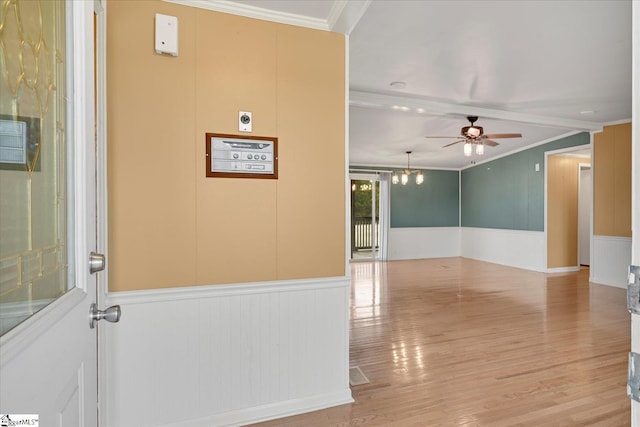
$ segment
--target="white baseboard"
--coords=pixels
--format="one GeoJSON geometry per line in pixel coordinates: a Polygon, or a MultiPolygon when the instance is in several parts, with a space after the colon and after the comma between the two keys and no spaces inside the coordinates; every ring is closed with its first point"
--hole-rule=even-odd
{"type": "Polygon", "coordinates": [[[308,398],[295,399],[290,401],[264,405],[244,410],[234,411],[209,417],[164,425],[161,427],[207,427],[212,426],[227,427],[244,426],[249,419],[253,423],[261,422],[279,418],[287,417],[349,403],[353,402],[350,392],[340,392],[308,398]]]}
{"type": "Polygon", "coordinates": [[[546,272],[546,241],[544,232],[515,230],[494,229],[461,227],[461,256],[469,258],[524,269],[542,272],[546,272]]]}
{"type": "Polygon", "coordinates": [[[580,270],[580,266],[571,266],[569,267],[563,267],[549,268],[545,271],[548,273],[558,273],[575,272],[580,270]]]}
{"type": "Polygon", "coordinates": [[[105,326],[106,343],[109,349],[106,361],[106,425],[122,427],[241,425],[352,402],[349,386],[349,277],[330,278],[114,293],[109,295],[107,303],[122,305],[121,323],[105,326]]]}
{"type": "Polygon", "coordinates": [[[631,238],[625,237],[599,236],[594,235],[592,242],[592,264],[590,267],[590,282],[623,288],[627,288],[627,276],[628,268],[631,263],[631,238]]]}
{"type": "Polygon", "coordinates": [[[389,245],[388,258],[392,260],[415,259],[451,257],[455,257],[460,256],[460,227],[421,227],[419,228],[391,228],[389,234],[389,245]]]}

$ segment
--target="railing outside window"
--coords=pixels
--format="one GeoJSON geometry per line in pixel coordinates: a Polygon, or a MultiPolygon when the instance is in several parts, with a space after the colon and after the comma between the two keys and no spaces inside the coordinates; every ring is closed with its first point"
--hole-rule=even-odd
{"type": "Polygon", "coordinates": [[[352,231],[352,245],[355,250],[370,249],[373,247],[378,248],[379,244],[379,223],[376,217],[375,230],[375,243],[373,246],[371,239],[372,217],[354,217],[352,223],[353,230],[352,231]]]}

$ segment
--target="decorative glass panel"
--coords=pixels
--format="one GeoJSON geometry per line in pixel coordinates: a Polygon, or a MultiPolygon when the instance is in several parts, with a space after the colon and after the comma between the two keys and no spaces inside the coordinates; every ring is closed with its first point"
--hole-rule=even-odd
{"type": "Polygon", "coordinates": [[[36,0],[0,0],[0,334],[3,334],[64,293],[71,287],[68,277],[67,232],[67,166],[66,57],[66,14],[64,1],[36,0]]]}

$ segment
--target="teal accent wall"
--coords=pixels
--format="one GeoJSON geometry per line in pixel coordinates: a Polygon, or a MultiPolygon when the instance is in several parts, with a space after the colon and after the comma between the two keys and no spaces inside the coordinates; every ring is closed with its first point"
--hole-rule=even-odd
{"type": "Polygon", "coordinates": [[[539,231],[544,231],[544,174],[545,152],[576,146],[590,144],[590,137],[588,133],[580,133],[504,157],[499,159],[466,169],[461,172],[461,224],[465,227],[473,227],[539,231]],[[535,171],[535,163],[540,164],[540,172],[535,171]]]}
{"type": "Polygon", "coordinates": [[[400,184],[391,184],[390,195],[390,228],[413,227],[440,227],[459,226],[459,172],[444,170],[423,170],[425,180],[422,185],[415,185],[415,177],[411,176],[408,184],[404,186],[400,184]]]}
{"type": "MultiPolygon", "coordinates": [[[[459,171],[443,170],[431,170],[423,169],[424,183],[420,185],[415,184],[415,175],[411,176],[407,185],[395,184],[390,184],[390,228],[415,227],[459,227],[459,171]]],[[[384,170],[400,170],[397,168],[360,167],[364,169],[371,170],[379,169],[384,170]]],[[[359,167],[353,166],[349,168],[353,172],[358,172],[359,167]]]]}

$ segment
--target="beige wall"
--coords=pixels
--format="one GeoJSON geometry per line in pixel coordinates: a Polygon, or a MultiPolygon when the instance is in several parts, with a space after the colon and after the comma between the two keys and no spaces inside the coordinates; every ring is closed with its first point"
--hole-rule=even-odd
{"type": "Polygon", "coordinates": [[[547,171],[547,190],[548,194],[547,223],[548,236],[547,241],[547,268],[573,267],[578,265],[578,199],[579,163],[589,163],[588,159],[556,155],[548,156],[547,171]]]}
{"type": "Polygon", "coordinates": [[[602,132],[594,134],[594,149],[593,153],[594,165],[593,179],[594,183],[594,234],[605,236],[631,237],[631,123],[610,126],[605,126],[602,132]]]}
{"type": "Polygon", "coordinates": [[[109,2],[107,12],[109,231],[110,291],[319,277],[344,276],[345,263],[345,41],[342,35],[256,20],[157,1],[109,2]],[[278,137],[279,175],[278,180],[217,178],[205,178],[205,132],[238,134],[237,121],[239,110],[253,112],[253,135],[278,137]],[[153,33],[155,12],[179,17],[179,57],[155,55],[153,33]]]}

